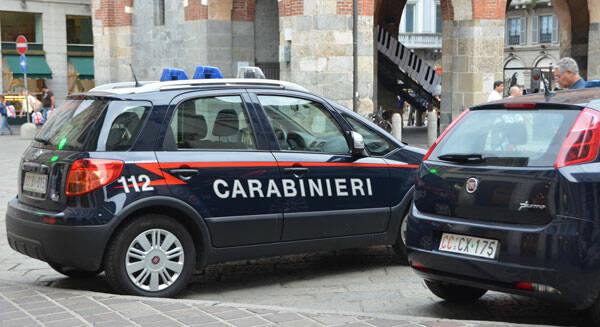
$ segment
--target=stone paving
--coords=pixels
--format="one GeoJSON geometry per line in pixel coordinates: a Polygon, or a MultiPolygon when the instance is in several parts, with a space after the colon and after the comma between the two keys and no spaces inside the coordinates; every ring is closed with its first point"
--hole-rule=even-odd
{"type": "Polygon", "coordinates": [[[177,299],[148,299],[111,295],[103,275],[87,279],[69,279],[55,272],[44,263],[16,253],[8,247],[4,222],[5,203],[16,194],[16,180],[19,157],[28,143],[17,136],[0,136],[0,246],[0,326],[112,326],[198,325],[215,326],[414,326],[442,327],[490,326],[509,326],[514,323],[572,326],[578,319],[579,313],[527,298],[491,292],[472,305],[451,304],[439,300],[426,289],[421,281],[409,268],[398,264],[389,248],[379,247],[233,262],[210,267],[196,274],[188,289],[177,299]]]}

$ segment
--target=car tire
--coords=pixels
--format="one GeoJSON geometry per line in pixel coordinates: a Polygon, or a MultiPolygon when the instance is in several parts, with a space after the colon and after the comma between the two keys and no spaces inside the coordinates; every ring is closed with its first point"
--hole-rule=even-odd
{"type": "Polygon", "coordinates": [[[92,271],[82,270],[74,267],[66,266],[50,262],[48,262],[48,265],[57,272],[71,278],[90,278],[95,276],[102,272],[102,269],[96,271],[92,271]]]}
{"type": "Polygon", "coordinates": [[[194,243],[189,233],[184,226],[169,216],[154,214],[149,214],[138,217],[129,222],[118,230],[108,247],[104,263],[107,281],[117,293],[154,297],[173,297],[183,290],[187,284],[195,267],[196,253],[194,243]]]}
{"type": "Polygon", "coordinates": [[[432,293],[441,298],[447,301],[452,302],[467,302],[474,301],[482,297],[488,290],[466,286],[440,282],[438,281],[433,281],[425,280],[425,284],[432,293]]]}
{"type": "Polygon", "coordinates": [[[401,265],[408,265],[408,258],[406,246],[406,229],[407,225],[408,211],[403,217],[401,223],[400,221],[400,226],[396,242],[392,247],[401,265]]]}

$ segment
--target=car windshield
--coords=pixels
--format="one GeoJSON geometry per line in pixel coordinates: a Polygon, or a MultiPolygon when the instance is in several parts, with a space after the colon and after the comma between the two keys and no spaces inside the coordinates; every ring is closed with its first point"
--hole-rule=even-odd
{"type": "Polygon", "coordinates": [[[151,107],[150,103],[142,101],[127,101],[86,98],[71,98],[57,109],[44,125],[35,138],[39,143],[39,147],[56,150],[85,151],[113,151],[129,149],[141,129],[151,107]]]}
{"type": "Polygon", "coordinates": [[[490,165],[527,167],[544,166],[553,166],[561,146],[565,138],[580,112],[576,110],[474,110],[465,116],[436,147],[430,156],[430,160],[451,161],[455,162],[490,165]]]}

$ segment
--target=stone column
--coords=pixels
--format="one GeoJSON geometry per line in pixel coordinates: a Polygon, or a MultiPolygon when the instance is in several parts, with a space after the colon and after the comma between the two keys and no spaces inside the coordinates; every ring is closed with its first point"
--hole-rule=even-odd
{"type": "Polygon", "coordinates": [[[588,80],[596,79],[600,79],[600,3],[596,0],[588,0],[589,9],[590,17],[589,38],[588,49],[588,80]]]}
{"type": "Polygon", "coordinates": [[[52,71],[52,79],[46,80],[46,84],[55,95],[55,102],[57,106],[64,100],[67,93],[67,76],[68,70],[66,57],[67,47],[66,43],[67,39],[66,32],[66,16],[63,8],[56,6],[49,6],[42,16],[43,34],[43,40],[45,55],[48,64],[52,71]]]}
{"type": "Polygon", "coordinates": [[[447,125],[463,111],[470,107],[487,101],[487,97],[492,90],[494,81],[502,79],[504,43],[505,11],[506,1],[500,0],[492,4],[481,0],[452,0],[453,12],[444,12],[443,33],[443,60],[441,117],[440,126],[441,130],[445,129],[447,125]]]}
{"type": "MultiPolygon", "coordinates": [[[[281,62],[281,78],[300,84],[315,93],[325,97],[347,107],[352,108],[353,73],[352,30],[352,1],[344,0],[333,1],[329,0],[282,0],[280,4],[280,45],[291,45],[291,61],[287,63],[281,62]],[[291,41],[285,40],[286,28],[291,35],[291,41]]],[[[361,0],[358,30],[359,102],[359,113],[366,114],[373,111],[373,12],[373,6],[369,6],[366,0],[361,0]]]]}
{"type": "Polygon", "coordinates": [[[133,50],[132,45],[133,29],[132,24],[133,0],[110,1],[108,0],[91,0],[93,23],[94,47],[95,85],[99,85],[107,83],[119,82],[132,80],[131,70],[129,66],[133,61],[133,50]]]}

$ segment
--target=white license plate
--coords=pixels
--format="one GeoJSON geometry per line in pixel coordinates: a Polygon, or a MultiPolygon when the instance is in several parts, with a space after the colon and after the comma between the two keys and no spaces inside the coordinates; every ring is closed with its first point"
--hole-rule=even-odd
{"type": "Polygon", "coordinates": [[[46,193],[47,184],[48,176],[44,174],[39,174],[27,172],[26,171],[23,186],[23,190],[26,191],[44,194],[46,193]]]}
{"type": "Polygon", "coordinates": [[[499,243],[497,240],[487,239],[455,234],[443,233],[439,247],[440,251],[450,252],[481,257],[493,259],[496,255],[499,243]]]}

